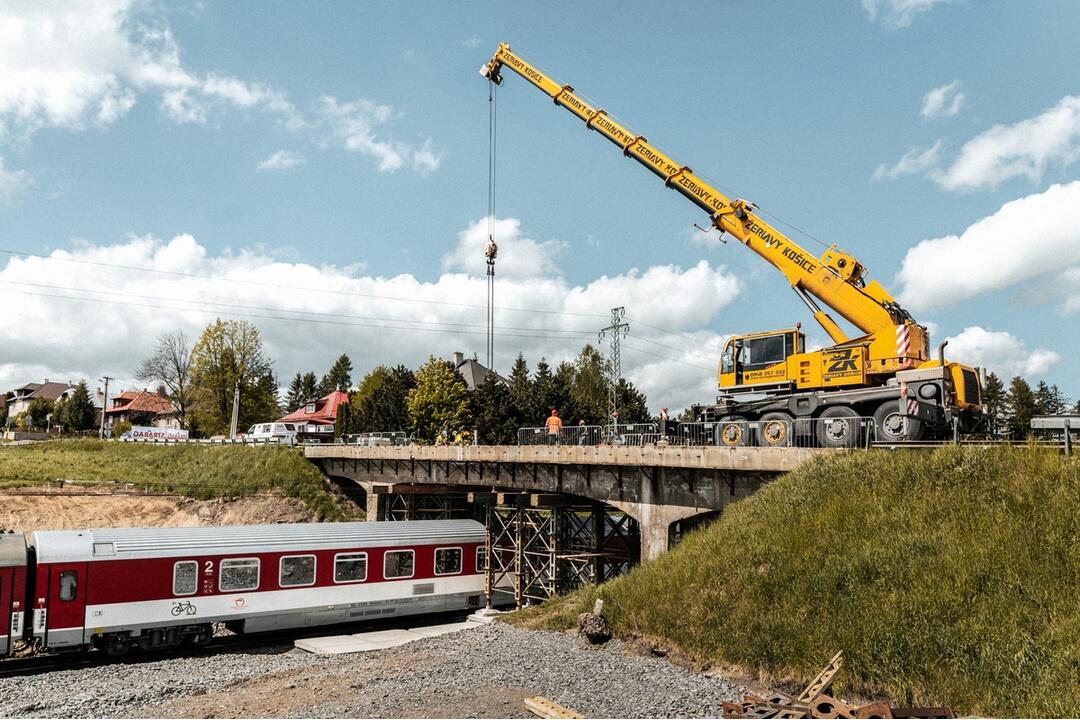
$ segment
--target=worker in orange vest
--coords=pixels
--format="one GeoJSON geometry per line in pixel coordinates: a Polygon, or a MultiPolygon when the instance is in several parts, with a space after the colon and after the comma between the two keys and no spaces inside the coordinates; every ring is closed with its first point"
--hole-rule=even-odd
{"type": "Polygon", "coordinates": [[[546,424],[548,440],[548,445],[557,445],[562,426],[562,420],[559,418],[557,410],[552,408],[550,417],[546,420],[546,424]]]}

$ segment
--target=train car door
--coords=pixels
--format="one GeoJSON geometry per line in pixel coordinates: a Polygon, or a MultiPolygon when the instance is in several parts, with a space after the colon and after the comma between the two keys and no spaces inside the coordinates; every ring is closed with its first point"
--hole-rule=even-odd
{"type": "Polygon", "coordinates": [[[15,567],[0,567],[0,657],[10,654],[12,646],[17,637],[13,637],[18,629],[12,606],[15,567]]]}
{"type": "Polygon", "coordinates": [[[87,585],[87,563],[59,563],[50,565],[47,600],[48,611],[45,638],[45,647],[54,648],[82,645],[83,641],[87,585]]]}

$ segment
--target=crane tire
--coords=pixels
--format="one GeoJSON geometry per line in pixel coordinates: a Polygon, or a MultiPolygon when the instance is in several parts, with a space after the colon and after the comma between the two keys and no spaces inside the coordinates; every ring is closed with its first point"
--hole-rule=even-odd
{"type": "Polygon", "coordinates": [[[740,447],[752,445],[752,434],[748,420],[742,416],[726,416],[720,420],[717,426],[716,444],[720,446],[733,447],[740,447]]]}
{"type": "Polygon", "coordinates": [[[882,442],[908,442],[922,439],[925,429],[924,423],[920,419],[906,416],[900,413],[899,400],[889,400],[882,403],[874,412],[874,418],[875,440],[882,442]]]}
{"type": "Polygon", "coordinates": [[[825,409],[817,418],[816,438],[820,447],[827,448],[850,448],[858,446],[860,435],[860,421],[855,410],[847,406],[837,405],[825,409]]]}
{"type": "Polygon", "coordinates": [[[793,421],[792,416],[784,412],[770,412],[761,416],[759,424],[759,444],[768,447],[786,447],[792,445],[793,433],[793,421]]]}

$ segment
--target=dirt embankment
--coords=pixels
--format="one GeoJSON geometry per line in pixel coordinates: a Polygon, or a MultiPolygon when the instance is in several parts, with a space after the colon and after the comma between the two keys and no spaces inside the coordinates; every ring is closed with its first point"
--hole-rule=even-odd
{"type": "Polygon", "coordinates": [[[88,494],[88,488],[69,491],[58,490],[49,494],[29,494],[17,491],[0,492],[0,529],[28,532],[38,530],[114,527],[153,527],[310,522],[318,518],[300,499],[269,495],[202,500],[173,496],[148,496],[112,494],[88,494]]]}

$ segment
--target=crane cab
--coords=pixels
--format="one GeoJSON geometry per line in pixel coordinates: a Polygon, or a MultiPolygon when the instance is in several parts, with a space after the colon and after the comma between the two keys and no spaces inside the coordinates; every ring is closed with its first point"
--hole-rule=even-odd
{"type": "Polygon", "coordinates": [[[805,336],[798,327],[786,329],[731,337],[724,346],[718,377],[720,388],[731,388],[748,385],[770,385],[790,382],[787,359],[793,355],[804,353],[805,336]]]}

